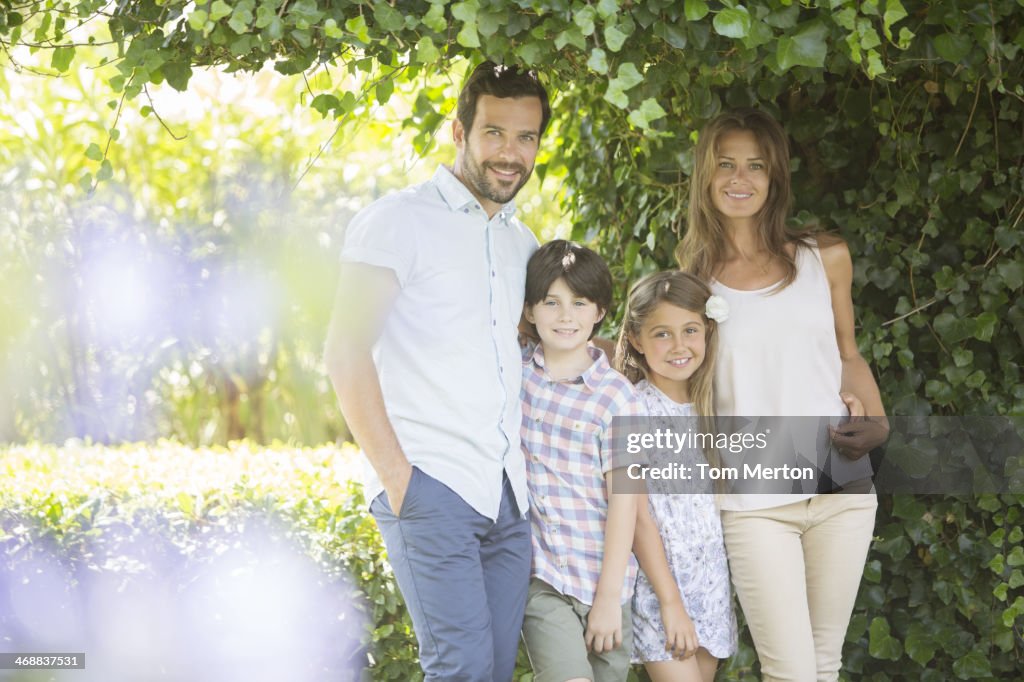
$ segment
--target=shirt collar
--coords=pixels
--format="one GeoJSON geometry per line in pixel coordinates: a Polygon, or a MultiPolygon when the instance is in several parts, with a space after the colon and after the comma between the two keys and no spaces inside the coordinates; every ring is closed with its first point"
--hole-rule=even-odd
{"type": "MultiPolygon", "coordinates": [[[[610,365],[604,352],[592,344],[588,344],[587,350],[593,362],[580,376],[572,380],[566,380],[557,383],[583,384],[591,392],[597,390],[605,376],[611,369],[610,365]]],[[[539,371],[546,376],[543,348],[538,342],[535,347],[530,360],[539,371]]]]}
{"type": "MultiPolygon", "coordinates": [[[[469,207],[478,207],[479,203],[467,187],[456,177],[451,169],[441,164],[437,169],[431,181],[437,188],[442,198],[452,211],[460,211],[469,207]]],[[[516,205],[514,199],[503,205],[495,215],[507,221],[513,217],[516,211],[516,205]]]]}

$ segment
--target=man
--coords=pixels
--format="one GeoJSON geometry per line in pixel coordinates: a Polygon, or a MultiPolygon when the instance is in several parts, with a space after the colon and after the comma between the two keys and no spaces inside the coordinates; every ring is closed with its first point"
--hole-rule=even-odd
{"type": "Polygon", "coordinates": [[[546,91],[534,74],[486,62],[473,71],[460,94],[452,129],[457,151],[453,168],[440,167],[430,181],[376,201],[353,218],[343,248],[339,292],[326,346],[325,361],[349,427],[373,468],[366,491],[418,638],[421,664],[427,680],[508,681],[513,675],[530,571],[530,543],[525,466],[519,443],[521,364],[517,333],[524,297],[525,266],[538,242],[515,216],[513,198],[529,178],[550,112],[546,91]]]}

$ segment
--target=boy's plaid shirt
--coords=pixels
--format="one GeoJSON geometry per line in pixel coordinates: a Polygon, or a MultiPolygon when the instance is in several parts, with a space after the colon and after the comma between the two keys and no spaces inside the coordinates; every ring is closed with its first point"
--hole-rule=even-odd
{"type": "MultiPolygon", "coordinates": [[[[626,378],[612,369],[603,351],[593,346],[588,348],[594,362],[579,378],[567,381],[553,381],[546,374],[542,346],[524,348],[522,399],[523,403],[522,446],[527,465],[533,552],[532,575],[549,584],[557,590],[586,604],[593,604],[603,557],[605,524],[608,506],[604,475],[611,469],[605,438],[614,416],[634,416],[641,411],[634,388],[626,378]]],[[[621,596],[623,603],[631,598],[637,569],[635,558],[630,554],[621,596]]]]}

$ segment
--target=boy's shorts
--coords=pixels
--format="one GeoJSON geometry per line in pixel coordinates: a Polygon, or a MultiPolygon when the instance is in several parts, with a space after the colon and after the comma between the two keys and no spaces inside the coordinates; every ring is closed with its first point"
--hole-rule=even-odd
{"type": "Polygon", "coordinates": [[[529,587],[523,629],[523,636],[536,682],[561,682],[575,678],[584,678],[599,682],[623,682],[628,674],[632,649],[631,601],[622,605],[622,644],[611,651],[598,654],[587,651],[584,639],[587,620],[591,607],[570,596],[564,595],[543,581],[532,577],[529,587]]]}

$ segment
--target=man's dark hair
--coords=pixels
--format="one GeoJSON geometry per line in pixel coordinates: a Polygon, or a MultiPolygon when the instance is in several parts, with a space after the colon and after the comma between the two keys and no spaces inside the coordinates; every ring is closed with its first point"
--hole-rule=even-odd
{"type": "MultiPolygon", "coordinates": [[[[552,285],[557,279],[562,278],[574,295],[587,299],[596,304],[601,311],[607,314],[612,303],[613,287],[611,273],[603,258],[592,250],[566,240],[552,240],[537,250],[528,261],[525,290],[525,302],[527,306],[533,306],[543,301],[552,285]]],[[[594,326],[591,339],[599,327],[600,323],[594,326]]]]}
{"type": "Polygon", "coordinates": [[[522,69],[517,66],[498,65],[490,61],[485,61],[475,68],[461,90],[457,104],[457,117],[466,133],[470,132],[475,116],[477,101],[481,95],[489,95],[500,98],[511,98],[538,97],[542,107],[542,118],[539,133],[543,134],[547,126],[551,113],[547,91],[540,82],[535,71],[522,69]]]}

